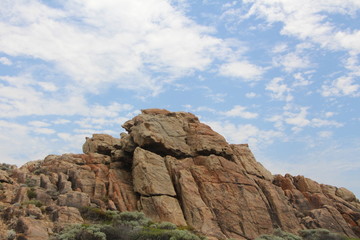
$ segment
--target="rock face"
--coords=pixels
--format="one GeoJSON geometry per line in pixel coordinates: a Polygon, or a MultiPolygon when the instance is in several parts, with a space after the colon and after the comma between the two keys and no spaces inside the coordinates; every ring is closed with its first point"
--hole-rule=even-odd
{"type": "Polygon", "coordinates": [[[0,201],[2,217],[9,227],[16,230],[21,239],[45,239],[66,224],[84,222],[78,209],[89,206],[103,209],[125,211],[142,211],[155,221],[168,221],[180,225],[187,225],[212,239],[253,239],[262,234],[270,233],[276,228],[295,233],[299,230],[309,228],[324,228],[353,237],[360,237],[360,203],[349,190],[320,184],[302,176],[280,175],[273,175],[256,161],[247,144],[229,145],[224,138],[206,125],[199,122],[194,114],[155,109],[150,109],[123,124],[128,133],[122,133],[120,139],[102,134],[94,134],[92,138],[87,138],[83,148],[84,154],[65,154],[60,156],[50,155],[41,161],[31,162],[20,168],[3,164],[0,171],[1,195],[0,201]],[[44,206],[34,206],[34,200],[44,206]]]}

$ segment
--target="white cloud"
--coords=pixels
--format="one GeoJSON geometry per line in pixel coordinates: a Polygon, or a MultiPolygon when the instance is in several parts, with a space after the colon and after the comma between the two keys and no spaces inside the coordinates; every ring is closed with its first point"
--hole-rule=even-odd
{"type": "Polygon", "coordinates": [[[44,91],[53,92],[57,91],[58,89],[54,83],[48,82],[37,82],[37,83],[44,91]]]}
{"type": "Polygon", "coordinates": [[[204,123],[207,124],[213,129],[217,132],[224,136],[230,143],[248,143],[254,148],[258,148],[266,144],[270,144],[277,138],[282,137],[282,133],[278,131],[270,130],[262,130],[255,126],[251,124],[240,125],[236,125],[228,122],[222,122],[213,121],[204,123]]]}
{"type": "Polygon", "coordinates": [[[282,66],[286,72],[293,72],[294,70],[306,68],[310,67],[310,62],[307,56],[301,56],[299,53],[293,52],[280,56],[276,57],[273,59],[275,67],[276,66],[282,66]]]}
{"type": "MultiPolygon", "coordinates": [[[[210,35],[212,29],[198,25],[176,9],[167,0],[107,1],[85,1],[71,0],[63,3],[63,8],[55,9],[48,6],[37,0],[23,2],[8,0],[3,0],[0,4],[0,50],[10,56],[25,56],[46,61],[54,64],[54,68],[70,77],[75,81],[75,85],[85,87],[87,90],[97,92],[99,87],[106,83],[127,89],[145,89],[157,93],[161,90],[162,85],[182,75],[190,74],[196,70],[203,70],[212,62],[217,55],[222,55],[227,48],[223,41],[210,35]],[[151,73],[159,73],[166,75],[162,78],[152,79],[151,73]]],[[[56,91],[55,85],[43,85],[44,89],[48,91],[56,91]]]]}
{"type": "Polygon", "coordinates": [[[334,116],[336,114],[333,112],[326,112],[325,115],[327,118],[334,116]]]}
{"type": "Polygon", "coordinates": [[[253,119],[258,117],[258,115],[259,114],[247,111],[246,110],[247,108],[243,106],[237,105],[230,110],[225,112],[221,112],[221,114],[227,117],[239,117],[247,119],[253,119]]]}
{"type": "Polygon", "coordinates": [[[53,129],[47,128],[38,127],[36,128],[32,128],[31,131],[36,134],[43,134],[47,135],[56,133],[57,132],[53,129]]]}
{"type": "MultiPolygon", "coordinates": [[[[306,127],[318,128],[327,127],[341,127],[344,125],[334,120],[323,119],[314,117],[314,118],[309,117],[309,107],[297,107],[289,105],[282,114],[275,115],[265,120],[273,122],[275,127],[280,130],[284,131],[285,124],[292,126],[291,130],[296,133],[300,132],[306,127]]],[[[330,113],[326,118],[330,117],[330,113]]]]}
{"type": "Polygon", "coordinates": [[[250,93],[246,93],[245,96],[248,98],[254,98],[258,96],[255,92],[248,92],[250,93]]]}
{"type": "Polygon", "coordinates": [[[281,44],[277,44],[272,50],[273,53],[280,53],[284,52],[288,49],[288,45],[284,43],[279,43],[281,44]]]}
{"type": "Polygon", "coordinates": [[[302,128],[310,124],[311,123],[307,118],[308,111],[307,113],[308,108],[306,107],[301,107],[300,110],[300,112],[296,113],[286,112],[286,116],[284,120],[287,124],[294,125],[294,126],[293,130],[296,132],[300,131],[301,129],[302,128]]]}
{"type": "Polygon", "coordinates": [[[49,122],[39,121],[31,121],[28,123],[30,126],[39,127],[47,127],[51,125],[52,124],[47,123],[49,122]]]}
{"type": "Polygon", "coordinates": [[[338,78],[328,85],[323,85],[321,94],[325,97],[334,96],[358,96],[359,94],[360,85],[355,83],[353,78],[350,76],[344,76],[338,78]]]}
{"type": "Polygon", "coordinates": [[[310,80],[306,79],[304,75],[308,73],[305,72],[305,74],[300,72],[297,73],[293,74],[293,76],[295,80],[292,86],[295,87],[302,87],[310,85],[312,82],[310,80]]]}
{"type": "Polygon", "coordinates": [[[58,120],[54,120],[52,123],[56,125],[60,125],[70,123],[71,121],[67,119],[56,119],[58,120]]]}
{"type": "Polygon", "coordinates": [[[293,100],[293,96],[289,93],[293,90],[290,88],[289,88],[287,84],[283,83],[285,79],[281,78],[277,78],[279,77],[272,79],[266,86],[266,90],[270,91],[271,92],[271,96],[273,99],[286,101],[288,102],[292,100],[293,100]]]}
{"type": "Polygon", "coordinates": [[[9,66],[12,65],[12,61],[9,59],[5,57],[0,57],[0,64],[7,65],[9,66]]]}
{"type": "Polygon", "coordinates": [[[311,126],[316,127],[332,126],[337,127],[342,127],[343,125],[343,124],[338,122],[334,120],[326,120],[317,118],[313,118],[312,120],[311,118],[311,126]]]}
{"type": "Polygon", "coordinates": [[[328,138],[332,137],[333,133],[334,132],[328,131],[320,131],[319,133],[318,131],[318,136],[322,138],[328,138]]]}
{"type": "Polygon", "coordinates": [[[80,91],[56,93],[54,96],[50,91],[50,96],[33,86],[37,83],[31,77],[27,76],[10,77],[6,76],[0,76],[0,97],[3,100],[0,104],[0,109],[3,118],[36,115],[57,115],[70,116],[74,115],[91,116],[104,116],[113,117],[117,116],[119,112],[131,110],[133,106],[129,104],[122,104],[114,102],[106,106],[95,104],[89,104],[80,91]],[[2,85],[1,80],[7,83],[6,85],[2,85]]]}
{"type": "Polygon", "coordinates": [[[360,96],[360,85],[356,81],[360,76],[360,66],[358,56],[354,55],[350,55],[344,62],[345,68],[349,71],[345,75],[341,76],[334,80],[323,84],[321,91],[322,96],[326,97],[339,96],[351,96],[356,97],[360,96]]]}
{"type": "Polygon", "coordinates": [[[360,3],[356,0],[351,0],[317,1],[307,0],[299,1],[277,0],[265,0],[261,1],[255,0],[246,0],[245,3],[251,4],[250,9],[246,16],[247,17],[255,15],[265,18],[269,23],[282,22],[283,26],[281,30],[281,34],[294,36],[302,40],[309,40],[318,44],[323,47],[334,49],[344,49],[354,53],[360,53],[359,35],[360,31],[358,30],[349,30],[345,33],[341,27],[337,27],[327,15],[338,14],[352,16],[356,15],[356,11],[360,9],[360,3]]]}
{"type": "Polygon", "coordinates": [[[241,78],[248,81],[251,80],[259,80],[259,79],[262,75],[264,73],[264,69],[263,68],[250,63],[246,61],[234,61],[236,62],[232,62],[221,65],[220,70],[219,68],[219,73],[224,76],[237,78],[241,78]]]}
{"type": "Polygon", "coordinates": [[[48,138],[42,136],[38,136],[33,134],[33,127],[30,127],[8,121],[0,120],[0,156],[1,162],[4,162],[12,164],[21,165],[31,160],[43,159],[51,150],[55,150],[56,148],[55,144],[51,143],[48,138]]]}

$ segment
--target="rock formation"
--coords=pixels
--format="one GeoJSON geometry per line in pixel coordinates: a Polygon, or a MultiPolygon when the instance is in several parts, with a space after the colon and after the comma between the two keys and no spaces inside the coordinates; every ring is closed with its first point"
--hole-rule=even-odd
{"type": "Polygon", "coordinates": [[[23,239],[35,240],[46,239],[67,224],[80,223],[84,221],[79,211],[81,207],[91,206],[103,209],[123,211],[142,211],[155,221],[168,221],[180,225],[187,225],[212,239],[253,239],[262,234],[270,233],[276,228],[295,233],[299,230],[309,228],[324,228],[353,237],[360,237],[360,203],[349,190],[321,184],[302,176],[280,175],[273,175],[256,161],[247,144],[228,144],[223,137],[201,122],[193,114],[155,109],[148,109],[122,125],[128,133],[122,133],[119,139],[103,134],[94,134],[91,138],[87,138],[83,148],[84,154],[51,155],[40,161],[30,162],[19,168],[5,164],[0,165],[0,207],[2,220],[23,239]]]}

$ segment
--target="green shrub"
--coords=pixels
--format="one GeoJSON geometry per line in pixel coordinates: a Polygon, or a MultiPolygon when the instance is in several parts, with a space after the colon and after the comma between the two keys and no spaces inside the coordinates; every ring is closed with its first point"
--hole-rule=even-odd
{"type": "Polygon", "coordinates": [[[101,231],[106,235],[106,239],[113,240],[128,240],[133,239],[136,234],[138,233],[139,229],[134,229],[128,226],[123,226],[119,225],[115,226],[111,225],[104,225],[103,227],[102,225],[101,231]]]}
{"type": "Polygon", "coordinates": [[[302,240],[302,238],[294,234],[289,233],[281,230],[282,229],[275,229],[272,235],[262,235],[255,239],[258,240],[302,240]]]}
{"type": "Polygon", "coordinates": [[[285,240],[302,240],[302,238],[301,237],[294,234],[283,231],[282,230],[278,228],[279,229],[275,229],[273,235],[277,236],[285,240]]]}
{"type": "Polygon", "coordinates": [[[38,200],[33,199],[28,201],[22,202],[22,205],[27,205],[31,204],[35,205],[35,206],[40,208],[41,207],[43,206],[42,202],[41,202],[38,200]]]}
{"type": "Polygon", "coordinates": [[[16,232],[12,229],[11,229],[7,231],[7,240],[14,240],[16,237],[16,232]]]}
{"type": "Polygon", "coordinates": [[[305,240],[343,240],[347,239],[345,237],[335,233],[331,233],[329,230],[325,229],[310,229],[306,230],[303,230],[299,231],[300,236],[305,240]]]}
{"type": "Polygon", "coordinates": [[[203,240],[204,238],[198,236],[186,230],[177,229],[176,225],[168,222],[157,223],[153,223],[141,212],[125,212],[119,213],[111,211],[103,211],[97,208],[81,208],[81,214],[91,220],[109,220],[108,224],[96,225],[92,224],[88,225],[73,225],[63,230],[63,231],[56,235],[55,240],[103,240],[107,239],[116,240],[203,240]]]}
{"type": "Polygon", "coordinates": [[[141,212],[121,212],[119,215],[114,218],[114,226],[128,226],[133,228],[137,228],[142,227],[149,226],[151,223],[150,219],[146,218],[146,216],[141,212]]]}
{"type": "Polygon", "coordinates": [[[151,227],[161,229],[169,230],[173,230],[177,229],[177,226],[175,224],[168,222],[159,222],[161,223],[156,223],[152,225],[151,226],[151,227]]]}
{"type": "Polygon", "coordinates": [[[283,238],[273,235],[262,235],[258,237],[254,240],[283,240],[283,238]]]}
{"type": "Polygon", "coordinates": [[[118,212],[116,211],[105,211],[99,208],[93,207],[83,207],[79,209],[79,210],[83,218],[89,220],[99,222],[111,222],[118,214],[118,212]]]}
{"type": "Polygon", "coordinates": [[[33,199],[37,197],[37,196],[36,192],[34,188],[31,188],[27,190],[27,195],[29,199],[33,199]]]}
{"type": "Polygon", "coordinates": [[[25,185],[32,188],[36,186],[37,186],[37,182],[36,179],[26,178],[25,185]]]}
{"type": "Polygon", "coordinates": [[[107,240],[106,236],[101,230],[100,226],[96,225],[92,225],[86,226],[88,225],[82,225],[76,224],[70,226],[66,228],[57,235],[56,238],[58,240],[107,240]]]}
{"type": "Polygon", "coordinates": [[[188,231],[184,230],[177,230],[179,229],[172,230],[153,228],[144,228],[144,229],[136,234],[133,238],[135,240],[200,240],[202,239],[198,236],[188,231]]]}

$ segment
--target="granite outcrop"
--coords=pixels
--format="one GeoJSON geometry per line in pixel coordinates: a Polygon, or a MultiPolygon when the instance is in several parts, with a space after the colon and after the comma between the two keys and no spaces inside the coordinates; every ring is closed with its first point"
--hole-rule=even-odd
{"type": "Polygon", "coordinates": [[[360,237],[360,203],[354,194],[348,190],[318,183],[304,176],[273,175],[256,160],[247,144],[228,144],[225,138],[200,121],[194,114],[182,112],[172,112],[160,109],[148,109],[122,125],[127,132],[117,138],[104,134],[95,134],[83,144],[83,154],[48,155],[44,160],[30,162],[19,168],[6,164],[0,165],[0,205],[2,221],[11,229],[15,230],[18,238],[31,240],[46,239],[54,233],[68,224],[83,223],[84,220],[79,210],[84,207],[94,207],[106,210],[129,211],[142,211],[154,221],[166,221],[189,227],[211,239],[253,239],[262,234],[271,233],[276,228],[295,233],[300,229],[323,228],[352,237],[360,237]]]}

